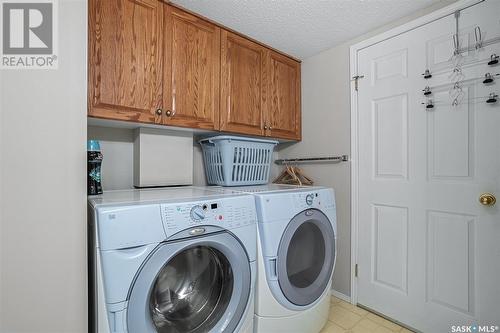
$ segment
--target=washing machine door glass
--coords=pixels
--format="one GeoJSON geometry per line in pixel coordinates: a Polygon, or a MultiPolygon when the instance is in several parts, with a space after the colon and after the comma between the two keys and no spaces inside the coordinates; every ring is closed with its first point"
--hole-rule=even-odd
{"type": "Polygon", "coordinates": [[[236,330],[244,314],[249,300],[251,287],[251,273],[248,255],[238,240],[228,233],[218,233],[192,239],[178,240],[161,244],[147,260],[139,272],[129,294],[127,314],[127,326],[129,332],[153,333],[187,333],[232,332],[236,330]]]}
{"type": "Polygon", "coordinates": [[[225,312],[229,303],[233,288],[232,269],[227,259],[219,250],[206,246],[198,246],[182,251],[170,260],[161,270],[156,279],[149,301],[150,310],[153,322],[158,332],[208,332],[225,312]]]}
{"type": "Polygon", "coordinates": [[[335,237],[331,222],[320,210],[310,209],[297,214],[289,223],[281,239],[278,252],[277,264],[279,285],[285,297],[292,303],[299,306],[306,306],[315,302],[325,291],[329,283],[333,271],[335,256],[335,237]]]}

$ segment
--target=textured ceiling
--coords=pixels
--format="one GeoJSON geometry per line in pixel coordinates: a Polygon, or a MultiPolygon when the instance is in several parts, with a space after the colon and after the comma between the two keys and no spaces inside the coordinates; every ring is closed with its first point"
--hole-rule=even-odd
{"type": "Polygon", "coordinates": [[[410,14],[415,11],[437,3],[441,0],[173,0],[171,1],[202,15],[296,57],[303,59],[365,33],[373,29],[410,14]]]}

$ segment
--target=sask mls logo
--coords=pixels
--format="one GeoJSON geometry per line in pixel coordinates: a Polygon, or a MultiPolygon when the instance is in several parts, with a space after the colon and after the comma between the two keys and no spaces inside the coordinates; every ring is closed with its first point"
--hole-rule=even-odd
{"type": "Polygon", "coordinates": [[[29,0],[25,1],[15,0],[0,0],[2,11],[2,51],[1,68],[6,69],[10,68],[15,69],[53,69],[57,68],[57,37],[56,33],[57,29],[57,5],[56,0],[29,0]]]}
{"type": "Polygon", "coordinates": [[[499,326],[493,325],[475,325],[461,326],[457,326],[453,325],[455,326],[451,326],[451,332],[454,333],[480,333],[482,332],[487,333],[491,333],[498,332],[499,330],[499,326]]]}

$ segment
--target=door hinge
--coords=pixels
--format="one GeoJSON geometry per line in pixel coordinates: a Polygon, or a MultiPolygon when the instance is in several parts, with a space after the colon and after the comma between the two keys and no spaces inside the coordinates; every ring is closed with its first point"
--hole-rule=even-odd
{"type": "Polygon", "coordinates": [[[364,77],[364,75],[357,75],[352,77],[352,81],[354,81],[355,92],[356,91],[358,91],[359,83],[359,79],[365,78],[364,77]]]}
{"type": "Polygon", "coordinates": [[[358,264],[355,264],[354,271],[355,278],[356,277],[358,277],[358,264]]]}

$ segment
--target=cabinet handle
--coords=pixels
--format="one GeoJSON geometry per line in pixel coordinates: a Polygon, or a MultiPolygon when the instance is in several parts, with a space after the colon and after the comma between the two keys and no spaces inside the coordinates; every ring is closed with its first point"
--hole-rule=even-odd
{"type": "Polygon", "coordinates": [[[156,114],[160,116],[162,115],[163,111],[161,108],[159,108],[156,110],[156,114]]]}
{"type": "Polygon", "coordinates": [[[269,130],[272,130],[272,126],[269,126],[269,130]]]}
{"type": "Polygon", "coordinates": [[[267,131],[268,127],[265,123],[264,128],[265,131],[266,129],[267,131]]]}
{"type": "Polygon", "coordinates": [[[166,112],[166,116],[168,117],[172,117],[176,114],[170,110],[167,110],[166,112]]]}

